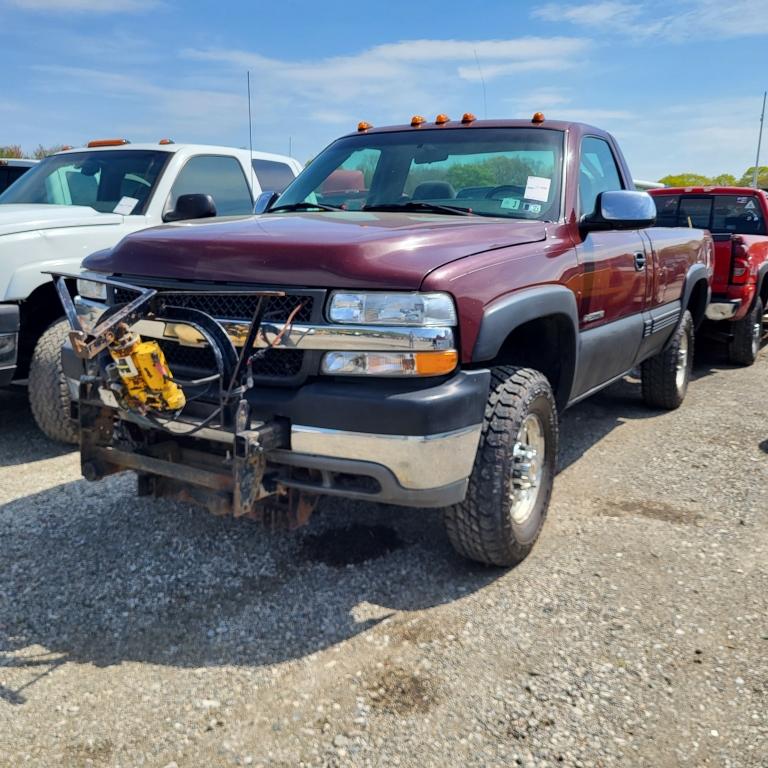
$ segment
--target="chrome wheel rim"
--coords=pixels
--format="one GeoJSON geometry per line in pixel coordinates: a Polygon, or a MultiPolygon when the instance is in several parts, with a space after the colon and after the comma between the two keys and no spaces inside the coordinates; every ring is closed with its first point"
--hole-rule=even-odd
{"type": "Polygon", "coordinates": [[[513,450],[512,473],[512,483],[510,512],[513,523],[522,524],[529,519],[536,505],[541,486],[546,456],[546,444],[543,423],[537,415],[529,413],[524,420],[519,430],[513,450]]]}
{"type": "Polygon", "coordinates": [[[752,349],[753,357],[757,355],[759,351],[760,343],[762,335],[762,317],[761,319],[753,325],[752,344],[752,349]]]}
{"type": "Polygon", "coordinates": [[[688,334],[683,334],[680,339],[678,351],[678,357],[676,367],[676,384],[678,391],[682,391],[685,385],[687,374],[689,349],[688,334]]]}

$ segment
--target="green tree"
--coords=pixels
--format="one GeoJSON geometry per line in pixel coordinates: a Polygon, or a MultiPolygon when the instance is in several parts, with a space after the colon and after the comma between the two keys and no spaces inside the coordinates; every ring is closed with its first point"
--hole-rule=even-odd
{"type": "MultiPolygon", "coordinates": [[[[768,166],[759,166],[758,173],[758,180],[757,187],[764,188],[768,187],[768,166]]],[[[739,186],[751,186],[753,181],[754,166],[750,166],[744,173],[738,182],[739,186]]]]}
{"type": "Polygon", "coordinates": [[[671,187],[706,186],[712,183],[710,177],[704,175],[693,173],[682,173],[678,174],[672,174],[659,179],[659,182],[671,187]]]}
{"type": "Polygon", "coordinates": [[[10,145],[6,146],[0,146],[0,157],[9,158],[23,158],[24,156],[22,149],[20,145],[10,145]]]}
{"type": "Polygon", "coordinates": [[[56,153],[61,151],[65,149],[65,145],[56,145],[47,148],[42,145],[38,145],[38,147],[34,151],[32,156],[36,159],[41,160],[48,156],[56,153]]]}
{"type": "Polygon", "coordinates": [[[737,186],[737,180],[735,176],[731,174],[727,173],[723,173],[713,177],[709,180],[711,184],[717,186],[737,186]]]}

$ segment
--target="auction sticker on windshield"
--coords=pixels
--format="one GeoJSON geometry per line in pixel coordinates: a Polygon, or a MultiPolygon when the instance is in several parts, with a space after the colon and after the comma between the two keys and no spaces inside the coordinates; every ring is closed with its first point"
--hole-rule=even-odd
{"type": "Polygon", "coordinates": [[[524,196],[527,199],[545,202],[548,200],[551,183],[551,180],[547,178],[534,176],[528,176],[524,196]]]}
{"type": "Polygon", "coordinates": [[[113,212],[122,215],[130,215],[133,211],[139,201],[137,198],[127,196],[123,196],[113,210],[113,212]]]}

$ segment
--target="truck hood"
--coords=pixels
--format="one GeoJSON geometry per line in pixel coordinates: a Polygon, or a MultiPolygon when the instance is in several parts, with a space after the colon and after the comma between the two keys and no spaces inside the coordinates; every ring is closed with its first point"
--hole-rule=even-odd
{"type": "Polygon", "coordinates": [[[53,205],[42,204],[2,204],[0,208],[0,236],[40,230],[68,227],[121,224],[124,218],[120,215],[109,213],[101,213],[87,206],[53,205]]]}
{"type": "Polygon", "coordinates": [[[178,224],[140,231],[125,238],[112,250],[91,255],[82,266],[105,273],[176,279],[286,285],[417,289],[428,272],[450,262],[476,253],[546,239],[546,228],[542,222],[505,220],[486,217],[399,213],[347,212],[277,214],[218,222],[178,224]]]}

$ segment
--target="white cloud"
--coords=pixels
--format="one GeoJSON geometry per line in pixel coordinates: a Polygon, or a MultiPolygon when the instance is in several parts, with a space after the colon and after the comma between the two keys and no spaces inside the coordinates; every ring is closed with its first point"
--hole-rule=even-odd
{"type": "Polygon", "coordinates": [[[669,41],[679,41],[693,39],[701,41],[710,38],[728,38],[768,34],[768,3],[764,0],[680,0],[675,5],[675,10],[670,12],[670,4],[663,0],[640,4],[627,2],[623,0],[606,0],[602,2],[576,4],[550,3],[533,11],[533,16],[549,21],[558,22],[564,21],[602,32],[616,32],[638,40],[659,39],[669,41]]]}
{"type": "Polygon", "coordinates": [[[6,4],[23,10],[70,13],[76,12],[102,14],[123,13],[131,13],[149,9],[158,5],[158,0],[6,0],[6,4]]]}

